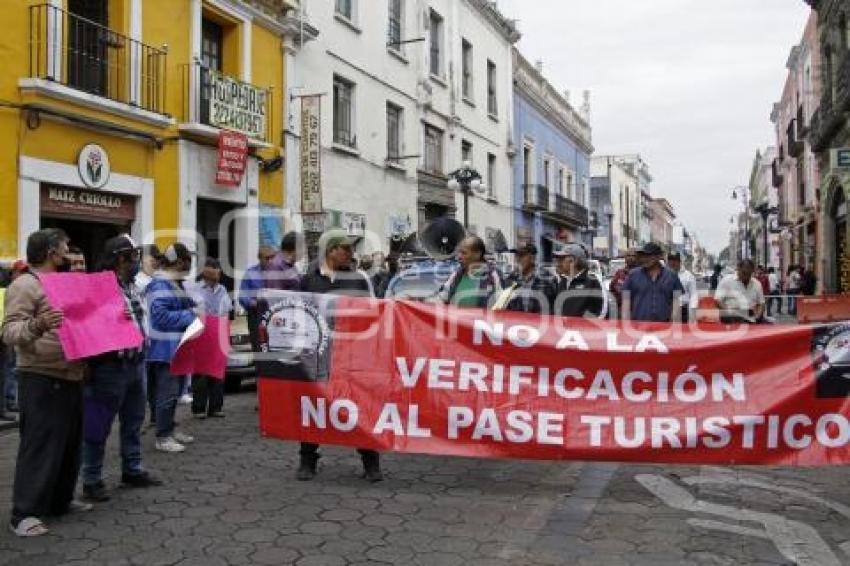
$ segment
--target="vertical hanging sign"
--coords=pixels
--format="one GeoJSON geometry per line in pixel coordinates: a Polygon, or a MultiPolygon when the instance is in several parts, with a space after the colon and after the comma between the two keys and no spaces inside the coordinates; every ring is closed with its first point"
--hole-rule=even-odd
{"type": "Polygon", "coordinates": [[[321,214],[323,210],[321,188],[321,96],[306,96],[301,99],[301,138],[300,142],[301,208],[302,214],[321,214]]]}
{"type": "Polygon", "coordinates": [[[248,148],[248,139],[246,135],[238,132],[222,130],[219,135],[218,158],[216,177],[216,184],[225,186],[234,187],[240,186],[246,167],[248,148]]]}

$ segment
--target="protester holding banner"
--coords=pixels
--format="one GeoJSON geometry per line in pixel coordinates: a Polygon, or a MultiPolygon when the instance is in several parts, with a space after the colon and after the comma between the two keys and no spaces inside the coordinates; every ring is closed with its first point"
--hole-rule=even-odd
{"type": "MultiPolygon", "coordinates": [[[[197,282],[188,287],[190,295],[197,305],[207,314],[219,317],[228,317],[233,309],[233,303],[225,287],[220,283],[222,270],[219,262],[213,258],[208,258],[200,275],[197,282]]],[[[197,374],[192,377],[193,400],[192,405],[192,413],[195,418],[204,419],[208,417],[219,418],[224,417],[223,409],[224,397],[224,381],[212,376],[197,374]]]]}
{"type": "Polygon", "coordinates": [[[762,284],[754,277],[755,265],[751,259],[743,259],[738,264],[737,273],[724,278],[720,283],[715,294],[715,300],[720,311],[721,321],[729,323],[738,322],[744,322],[755,323],[764,321],[765,299],[762,284]]]}
{"type": "Polygon", "coordinates": [[[83,390],[84,364],[66,359],[57,331],[63,323],[63,314],[50,306],[38,276],[68,269],[68,237],[61,229],[49,228],[32,233],[27,240],[27,260],[32,269],[17,278],[7,290],[5,314],[2,330],[2,342],[16,349],[19,382],[20,436],[13,492],[13,506],[10,526],[17,536],[27,537],[43,535],[49,531],[41,519],[48,515],[60,515],[77,510],[89,510],[91,506],[75,501],[73,497],[78,475],[83,419],[83,390]]]}
{"type": "Polygon", "coordinates": [[[538,252],[537,247],[530,243],[510,251],[516,255],[518,270],[510,279],[508,287],[502,292],[510,295],[504,298],[500,297],[500,302],[506,299],[505,310],[541,314],[552,314],[552,305],[554,304],[556,289],[553,282],[542,277],[538,272],[536,263],[538,252]]]}
{"type": "Polygon", "coordinates": [[[183,333],[197,317],[194,303],[184,289],[183,282],[192,267],[192,255],[184,244],[178,242],[168,247],[161,259],[161,269],[157,271],[146,292],[146,299],[150,316],[149,362],[156,378],[156,450],[172,453],[185,451],[185,444],[195,441],[193,437],[175,430],[175,416],[177,404],[185,378],[171,374],[170,367],[183,333]]]}
{"type": "Polygon", "coordinates": [[[599,280],[593,275],[588,272],[588,252],[581,244],[572,243],[559,247],[553,254],[558,258],[560,279],[555,307],[558,313],[563,316],[593,318],[605,318],[605,297],[599,280]]]}
{"type": "Polygon", "coordinates": [[[439,290],[439,297],[444,303],[467,308],[487,308],[502,289],[502,282],[497,270],[485,260],[486,248],[482,239],[477,236],[468,236],[460,242],[456,256],[461,265],[448,279],[439,290]]]}
{"type": "MultiPolygon", "coordinates": [[[[116,415],[120,423],[120,449],[122,464],[121,483],[127,486],[143,488],[160,485],[161,481],[152,476],[145,470],[142,462],[141,429],[144,421],[146,401],[145,394],[146,369],[143,346],[110,352],[89,359],[90,375],[84,387],[84,432],[82,478],[84,499],[93,502],[104,502],[110,500],[102,475],[105,447],[116,415]]],[[[143,335],[144,328],[142,303],[133,281],[140,268],[140,251],[129,236],[123,235],[109,239],[106,243],[101,261],[101,270],[114,272],[126,302],[128,316],[143,335]]]]}
{"type": "Polygon", "coordinates": [[[624,309],[629,308],[631,320],[659,322],[668,322],[680,316],[679,297],[685,292],[677,273],[662,264],[663,250],[659,245],[653,242],[648,242],[637,252],[641,263],[640,267],[630,272],[623,287],[624,309]]]}
{"type": "MultiPolygon", "coordinates": [[[[312,293],[364,297],[371,297],[371,284],[366,275],[352,268],[353,246],[347,235],[343,231],[334,230],[324,234],[319,242],[319,259],[311,265],[302,280],[302,291],[312,293]]],[[[313,480],[317,472],[317,462],[320,456],[318,452],[319,444],[301,443],[300,450],[300,462],[296,478],[301,481],[313,480]]],[[[383,477],[380,467],[380,457],[378,451],[359,449],[364,469],[364,478],[371,482],[381,481],[383,477]]]]}

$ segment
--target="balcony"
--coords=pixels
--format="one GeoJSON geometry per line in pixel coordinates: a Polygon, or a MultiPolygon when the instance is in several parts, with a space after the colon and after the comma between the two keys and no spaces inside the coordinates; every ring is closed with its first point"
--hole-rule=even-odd
{"type": "Polygon", "coordinates": [[[543,185],[527,184],[523,186],[524,191],[523,208],[530,211],[546,211],[549,207],[549,191],[547,187],[543,185]]]}
{"type": "Polygon", "coordinates": [[[135,112],[153,122],[162,122],[165,115],[167,50],[153,47],[53,5],[42,4],[30,6],[29,19],[29,79],[21,80],[21,89],[43,92],[49,95],[116,113],[131,114],[135,112]]]}
{"type": "Polygon", "coordinates": [[[803,142],[797,138],[798,127],[797,122],[798,118],[796,118],[791,120],[787,130],[787,147],[789,156],[796,159],[800,157],[803,153],[805,146],[803,142]]]}
{"type": "Polygon", "coordinates": [[[808,132],[808,127],[805,122],[804,110],[802,105],[799,105],[798,107],[796,119],[796,139],[801,142],[807,138],[808,132]]]}
{"type": "Polygon", "coordinates": [[[207,67],[199,63],[185,65],[183,91],[184,95],[183,114],[181,130],[203,137],[217,137],[220,130],[230,130],[245,134],[253,146],[273,144],[272,126],[269,119],[273,99],[271,89],[261,87],[244,82],[207,67]]]}
{"type": "Polygon", "coordinates": [[[547,215],[556,220],[567,224],[577,228],[588,226],[589,222],[589,214],[587,208],[572,200],[559,194],[555,194],[555,202],[554,207],[547,215]]]}
{"type": "MultiPolygon", "coordinates": [[[[845,54],[838,63],[836,77],[836,82],[831,92],[827,91],[822,95],[819,108],[812,117],[809,134],[809,139],[814,151],[821,152],[830,148],[834,137],[840,130],[846,119],[845,113],[850,109],[850,55],[845,54]]],[[[829,89],[829,84],[824,86],[829,89]]]]}
{"type": "Polygon", "coordinates": [[[776,158],[772,163],[772,186],[776,188],[781,188],[784,182],[784,178],[780,171],[779,161],[776,158]]]}

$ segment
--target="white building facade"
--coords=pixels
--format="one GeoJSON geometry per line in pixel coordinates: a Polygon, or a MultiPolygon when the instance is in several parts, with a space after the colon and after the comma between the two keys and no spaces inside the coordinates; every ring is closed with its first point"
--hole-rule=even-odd
{"type": "MultiPolygon", "coordinates": [[[[297,139],[301,97],[314,94],[322,97],[321,142],[321,189],[324,212],[322,226],[305,216],[304,229],[309,232],[336,227],[346,228],[352,236],[362,236],[356,252],[392,251],[435,218],[445,215],[463,219],[463,195],[448,188],[448,175],[466,160],[480,172],[487,189],[470,198],[469,228],[485,238],[500,231],[509,239],[510,219],[511,46],[520,37],[513,25],[485,0],[305,0],[303,18],[320,31],[320,36],[294,53],[295,72],[290,74],[292,143],[288,144],[287,161],[300,163],[297,139]]],[[[288,186],[300,187],[296,173],[289,174],[288,186]]],[[[300,202],[289,202],[289,208],[298,215],[300,202]]]]}

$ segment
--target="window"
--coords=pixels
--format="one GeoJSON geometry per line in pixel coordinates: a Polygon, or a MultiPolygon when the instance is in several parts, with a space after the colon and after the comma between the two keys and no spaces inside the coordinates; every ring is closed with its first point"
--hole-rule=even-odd
{"type": "Polygon", "coordinates": [[[386,106],[387,124],[387,161],[398,164],[401,154],[402,124],[402,108],[393,104],[388,102],[386,106]]]}
{"type": "Polygon", "coordinates": [[[355,0],[335,0],[335,9],[336,13],[344,17],[349,20],[353,20],[353,5],[355,0]]]}
{"type": "Polygon", "coordinates": [[[426,124],[424,127],[424,160],[423,165],[426,172],[438,174],[443,174],[443,132],[435,127],[426,124]]]}
{"type": "Polygon", "coordinates": [[[462,97],[471,101],[473,97],[473,48],[471,43],[464,39],[462,42],[462,97]]]}
{"type": "Polygon", "coordinates": [[[401,51],[402,45],[402,25],[403,21],[402,16],[402,0],[388,0],[389,4],[388,31],[388,47],[397,51],[401,51]]]}
{"type": "Polygon", "coordinates": [[[468,163],[471,165],[473,162],[473,148],[471,143],[465,140],[462,140],[461,145],[461,160],[463,164],[468,163]]]}
{"type": "Polygon", "coordinates": [[[221,72],[222,68],[222,59],[223,31],[220,25],[205,18],[202,22],[202,36],[201,59],[203,66],[211,70],[221,72]]]}
{"type": "Polygon", "coordinates": [[[492,116],[497,116],[498,112],[497,102],[496,71],[496,64],[488,60],[487,65],[488,96],[488,113],[492,116]]]}
{"type": "Polygon", "coordinates": [[[487,158],[488,165],[487,168],[487,192],[489,197],[494,197],[495,193],[496,173],[496,155],[488,153],[487,158]]]}
{"type": "Polygon", "coordinates": [[[523,185],[529,185],[532,183],[531,166],[532,168],[531,157],[531,148],[528,146],[524,146],[523,151],[523,185]]]}
{"type": "Polygon", "coordinates": [[[565,172],[563,168],[559,168],[558,175],[557,189],[559,194],[563,196],[569,196],[569,189],[565,185],[566,180],[565,176],[565,172]]]}
{"type": "Polygon", "coordinates": [[[430,52],[430,74],[437,76],[442,76],[443,65],[442,56],[442,50],[443,20],[439,14],[432,10],[430,12],[430,29],[429,40],[430,44],[429,48],[430,52]]]}
{"type": "Polygon", "coordinates": [[[353,131],[353,102],[354,84],[342,78],[335,76],[333,87],[333,139],[334,143],[350,147],[356,147],[356,138],[353,131]]]}
{"type": "Polygon", "coordinates": [[[550,188],[551,170],[551,162],[548,158],[544,159],[543,166],[543,174],[544,178],[543,181],[543,185],[548,189],[550,188]]]}

